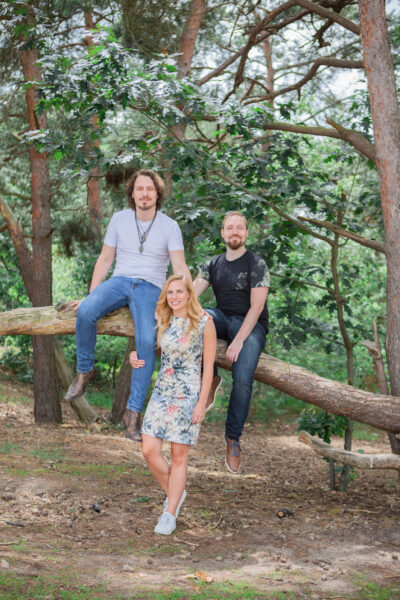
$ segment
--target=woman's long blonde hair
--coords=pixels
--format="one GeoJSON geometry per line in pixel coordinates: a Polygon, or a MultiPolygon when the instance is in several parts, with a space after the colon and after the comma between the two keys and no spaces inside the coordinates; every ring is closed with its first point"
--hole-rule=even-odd
{"type": "Polygon", "coordinates": [[[157,347],[160,347],[161,337],[169,325],[173,315],[173,311],[167,301],[167,293],[170,283],[174,281],[183,281],[189,294],[189,298],[187,306],[188,313],[187,317],[189,321],[186,333],[189,341],[192,330],[193,331],[198,332],[199,325],[203,310],[198,301],[192,282],[183,274],[174,274],[168,278],[161,292],[157,305],[158,326],[157,343],[157,347]]]}

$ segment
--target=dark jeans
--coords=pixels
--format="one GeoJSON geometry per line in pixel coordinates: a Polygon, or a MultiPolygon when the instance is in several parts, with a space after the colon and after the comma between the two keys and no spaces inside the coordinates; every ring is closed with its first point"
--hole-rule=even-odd
{"type": "MultiPolygon", "coordinates": [[[[231,439],[238,441],[242,434],[243,428],[248,415],[249,407],[252,393],[253,379],[254,372],[257,366],[260,355],[264,347],[266,339],[266,332],[260,323],[256,323],[252,331],[245,341],[237,361],[232,364],[232,377],[233,383],[228,408],[226,424],[226,435],[231,439]]],[[[227,315],[217,308],[206,308],[207,312],[212,315],[218,338],[227,340],[228,345],[232,342],[243,322],[244,316],[233,316],[227,315]]]]}

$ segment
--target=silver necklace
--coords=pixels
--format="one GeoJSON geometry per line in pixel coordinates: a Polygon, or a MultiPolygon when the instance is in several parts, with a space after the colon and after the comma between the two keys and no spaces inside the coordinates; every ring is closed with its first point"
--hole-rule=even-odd
{"type": "Polygon", "coordinates": [[[155,220],[157,214],[157,210],[156,210],[155,214],[150,224],[146,230],[142,230],[137,219],[136,212],[135,213],[135,219],[137,230],[139,241],[140,242],[139,249],[140,254],[142,254],[144,249],[143,245],[146,240],[152,226],[155,220]]]}

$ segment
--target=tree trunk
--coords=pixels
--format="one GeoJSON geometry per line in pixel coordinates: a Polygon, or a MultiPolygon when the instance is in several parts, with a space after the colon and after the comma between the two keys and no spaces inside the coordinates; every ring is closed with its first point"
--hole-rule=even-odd
{"type": "MultiPolygon", "coordinates": [[[[301,367],[295,366],[268,355],[262,353],[254,378],[281,391],[311,404],[318,406],[330,414],[342,415],[357,421],[365,423],[377,428],[396,433],[400,432],[400,397],[371,393],[349,385],[329,380],[314,374],[301,367]]],[[[0,335],[27,334],[74,334],[75,328],[76,314],[68,304],[63,304],[58,312],[54,307],[19,309],[0,313],[0,335]]],[[[103,334],[134,337],[134,330],[132,320],[128,308],[125,307],[98,321],[98,332],[103,334]]],[[[226,343],[219,340],[216,363],[221,367],[231,371],[232,365],[226,358],[226,343]]]]}
{"type": "MultiPolygon", "coordinates": [[[[388,388],[384,366],[383,358],[380,345],[376,322],[375,319],[373,323],[374,335],[374,343],[367,340],[361,342],[368,350],[374,363],[378,384],[378,388],[381,394],[389,395],[389,388],[388,388]]],[[[393,453],[400,455],[400,439],[393,433],[388,431],[388,435],[391,447],[393,453]]]]}
{"type": "Polygon", "coordinates": [[[375,142],[377,168],[380,180],[381,201],[385,232],[387,271],[387,337],[386,341],[388,365],[392,394],[400,396],[400,112],[386,22],[385,0],[359,0],[359,5],[363,59],[367,77],[375,142]]]}
{"type": "MultiPolygon", "coordinates": [[[[74,378],[71,368],[65,356],[61,342],[54,336],[55,358],[57,375],[62,388],[65,392],[74,378]]],[[[74,411],[80,420],[86,422],[93,422],[98,416],[94,409],[90,406],[84,396],[82,396],[71,401],[71,405],[74,411]]]]}
{"type": "MultiPolygon", "coordinates": [[[[354,345],[349,336],[344,317],[344,306],[345,300],[342,295],[340,285],[338,269],[339,247],[340,236],[336,232],[331,247],[331,268],[334,292],[334,296],[336,304],[338,322],[346,352],[347,366],[347,383],[352,386],[354,382],[354,345]]],[[[340,491],[346,491],[350,474],[349,465],[344,464],[341,473],[339,487],[340,491]]],[[[352,442],[353,424],[351,419],[346,427],[344,449],[348,451],[352,450],[352,442]]],[[[341,228],[343,224],[343,211],[338,209],[336,225],[341,228]]],[[[344,199],[342,194],[342,201],[344,199]]]]}
{"type": "MultiPolygon", "coordinates": [[[[99,169],[95,167],[90,169],[87,184],[87,200],[90,218],[93,230],[98,237],[101,237],[101,230],[102,208],[100,190],[100,184],[99,179],[100,173],[99,169]]],[[[94,29],[93,14],[91,9],[84,10],[85,28],[89,34],[85,38],[86,45],[89,49],[93,47],[93,39],[89,32],[94,29]]],[[[92,115],[90,121],[93,133],[98,129],[98,119],[96,115],[92,115]]],[[[91,144],[91,148],[88,144],[88,150],[92,149],[97,149],[100,145],[98,137],[96,137],[91,144]]]]}
{"type": "Polygon", "coordinates": [[[112,422],[116,423],[120,423],[126,408],[127,400],[129,396],[132,371],[129,361],[129,355],[135,348],[135,343],[133,339],[129,339],[121,366],[118,375],[115,391],[114,401],[112,409],[112,422]]]}
{"type": "MultiPolygon", "coordinates": [[[[206,8],[206,0],[192,0],[190,6],[181,38],[179,46],[179,56],[177,64],[179,76],[187,76],[190,70],[196,41],[198,33],[206,8]]],[[[171,161],[167,161],[162,158],[161,163],[166,170],[165,175],[165,189],[166,197],[169,198],[172,194],[172,166],[171,161]]],[[[186,123],[182,122],[173,126],[172,130],[174,135],[179,139],[184,140],[186,128],[186,123]]]]}
{"type": "MultiPolygon", "coordinates": [[[[37,150],[36,145],[32,144],[29,151],[30,158],[31,180],[32,228],[32,255],[33,277],[34,283],[31,300],[34,306],[45,306],[52,303],[52,235],[50,209],[51,195],[48,155],[37,150]]],[[[36,422],[61,422],[62,418],[57,389],[53,338],[47,337],[33,337],[34,377],[34,413],[36,422]]],[[[19,37],[20,44],[19,55],[25,82],[40,81],[41,75],[37,62],[39,57],[35,44],[26,41],[21,33],[19,37]]],[[[27,88],[25,95],[29,130],[34,131],[41,129],[45,130],[47,126],[45,114],[38,116],[36,112],[37,101],[36,94],[36,87],[32,85],[27,88]]],[[[34,20],[29,17],[31,25],[34,20]]]]}

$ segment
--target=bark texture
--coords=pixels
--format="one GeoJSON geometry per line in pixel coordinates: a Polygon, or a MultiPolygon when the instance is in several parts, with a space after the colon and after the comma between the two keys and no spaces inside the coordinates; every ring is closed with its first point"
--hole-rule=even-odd
{"type": "Polygon", "coordinates": [[[115,391],[115,395],[112,410],[112,421],[115,423],[121,423],[123,415],[125,411],[128,397],[129,397],[132,369],[129,362],[129,355],[135,348],[135,343],[133,339],[129,339],[122,363],[118,375],[115,391]]]}
{"type": "MultiPolygon", "coordinates": [[[[97,236],[101,237],[102,202],[101,204],[100,184],[99,179],[101,174],[99,169],[95,167],[90,169],[87,184],[87,200],[90,218],[93,230],[97,236]]],[[[93,48],[93,39],[90,31],[94,29],[95,25],[93,19],[93,12],[89,9],[84,10],[85,28],[88,33],[85,38],[85,42],[88,49],[93,48]]],[[[92,132],[95,132],[98,128],[98,119],[96,115],[92,115],[90,120],[92,132]]],[[[99,148],[100,144],[98,137],[96,137],[92,140],[92,150],[99,148]]],[[[88,146],[88,150],[90,153],[91,148],[88,146]]]]}
{"type": "Polygon", "coordinates": [[[400,224],[400,113],[386,21],[384,0],[359,0],[359,5],[363,59],[367,77],[375,141],[376,161],[380,182],[381,201],[384,224],[387,267],[387,357],[392,394],[400,395],[400,224]]]}
{"type": "Polygon", "coordinates": [[[301,431],[299,437],[299,441],[303,442],[313,449],[318,454],[326,458],[348,465],[363,469],[393,469],[400,470],[400,457],[393,454],[362,454],[340,449],[332,446],[318,439],[313,437],[307,432],[301,431]]]}
{"type": "MultiPolygon", "coordinates": [[[[332,414],[342,415],[354,420],[368,424],[380,429],[396,433],[400,432],[400,398],[381,394],[374,394],[349,385],[330,380],[314,374],[301,367],[295,366],[268,355],[262,353],[255,374],[255,379],[292,396],[319,407],[332,414]]],[[[58,307],[58,312],[54,307],[18,309],[0,314],[0,335],[25,334],[74,334],[76,316],[73,310],[67,303],[58,307]]],[[[98,332],[104,334],[134,337],[134,328],[128,308],[124,308],[105,317],[98,322],[98,332]]],[[[216,362],[220,366],[231,371],[232,365],[226,358],[226,343],[219,339],[216,362]]]]}
{"type": "MultiPolygon", "coordinates": [[[[206,8],[206,0],[192,0],[190,6],[181,38],[179,46],[179,51],[180,55],[177,64],[179,76],[187,76],[190,70],[196,41],[198,33],[206,8]]],[[[165,170],[165,187],[166,197],[169,198],[172,194],[172,166],[171,161],[162,158],[161,163],[165,170]]],[[[180,122],[172,127],[172,133],[177,139],[182,140],[185,138],[186,122],[180,122]]],[[[181,104],[178,108],[182,109],[184,108],[181,104]]]]}
{"type": "MultiPolygon", "coordinates": [[[[65,392],[74,378],[71,368],[65,356],[61,342],[56,338],[54,336],[55,358],[57,375],[62,388],[65,392]]],[[[91,422],[97,419],[97,414],[93,408],[88,403],[84,395],[71,401],[71,405],[74,411],[80,420],[86,422],[91,422]]]]}
{"type": "MultiPolygon", "coordinates": [[[[31,290],[31,301],[34,306],[45,306],[52,303],[52,234],[50,209],[51,205],[51,192],[48,155],[44,152],[39,152],[34,143],[29,148],[31,177],[32,233],[32,246],[33,290],[29,282],[27,290],[31,290]]],[[[34,377],[34,413],[36,422],[61,422],[61,409],[57,391],[53,338],[47,337],[33,337],[34,377]]],[[[29,43],[20,35],[19,56],[25,82],[41,81],[41,74],[38,65],[38,53],[34,41],[29,43]]],[[[37,102],[35,85],[30,85],[26,90],[25,96],[29,131],[35,131],[41,129],[45,130],[47,126],[45,113],[39,116],[36,112],[37,102]]],[[[27,271],[28,266],[24,265],[21,269],[22,274],[27,271]]],[[[28,21],[33,22],[33,17],[29,14],[28,21]]],[[[23,257],[20,252],[19,259],[23,257]]]]}
{"type": "MultiPolygon", "coordinates": [[[[378,388],[381,394],[387,395],[390,393],[387,382],[383,358],[380,345],[376,322],[375,319],[373,323],[374,333],[374,342],[367,340],[361,342],[368,350],[374,363],[378,384],[378,388]]],[[[391,447],[393,453],[400,455],[400,440],[393,432],[388,432],[388,435],[391,447]]]]}

